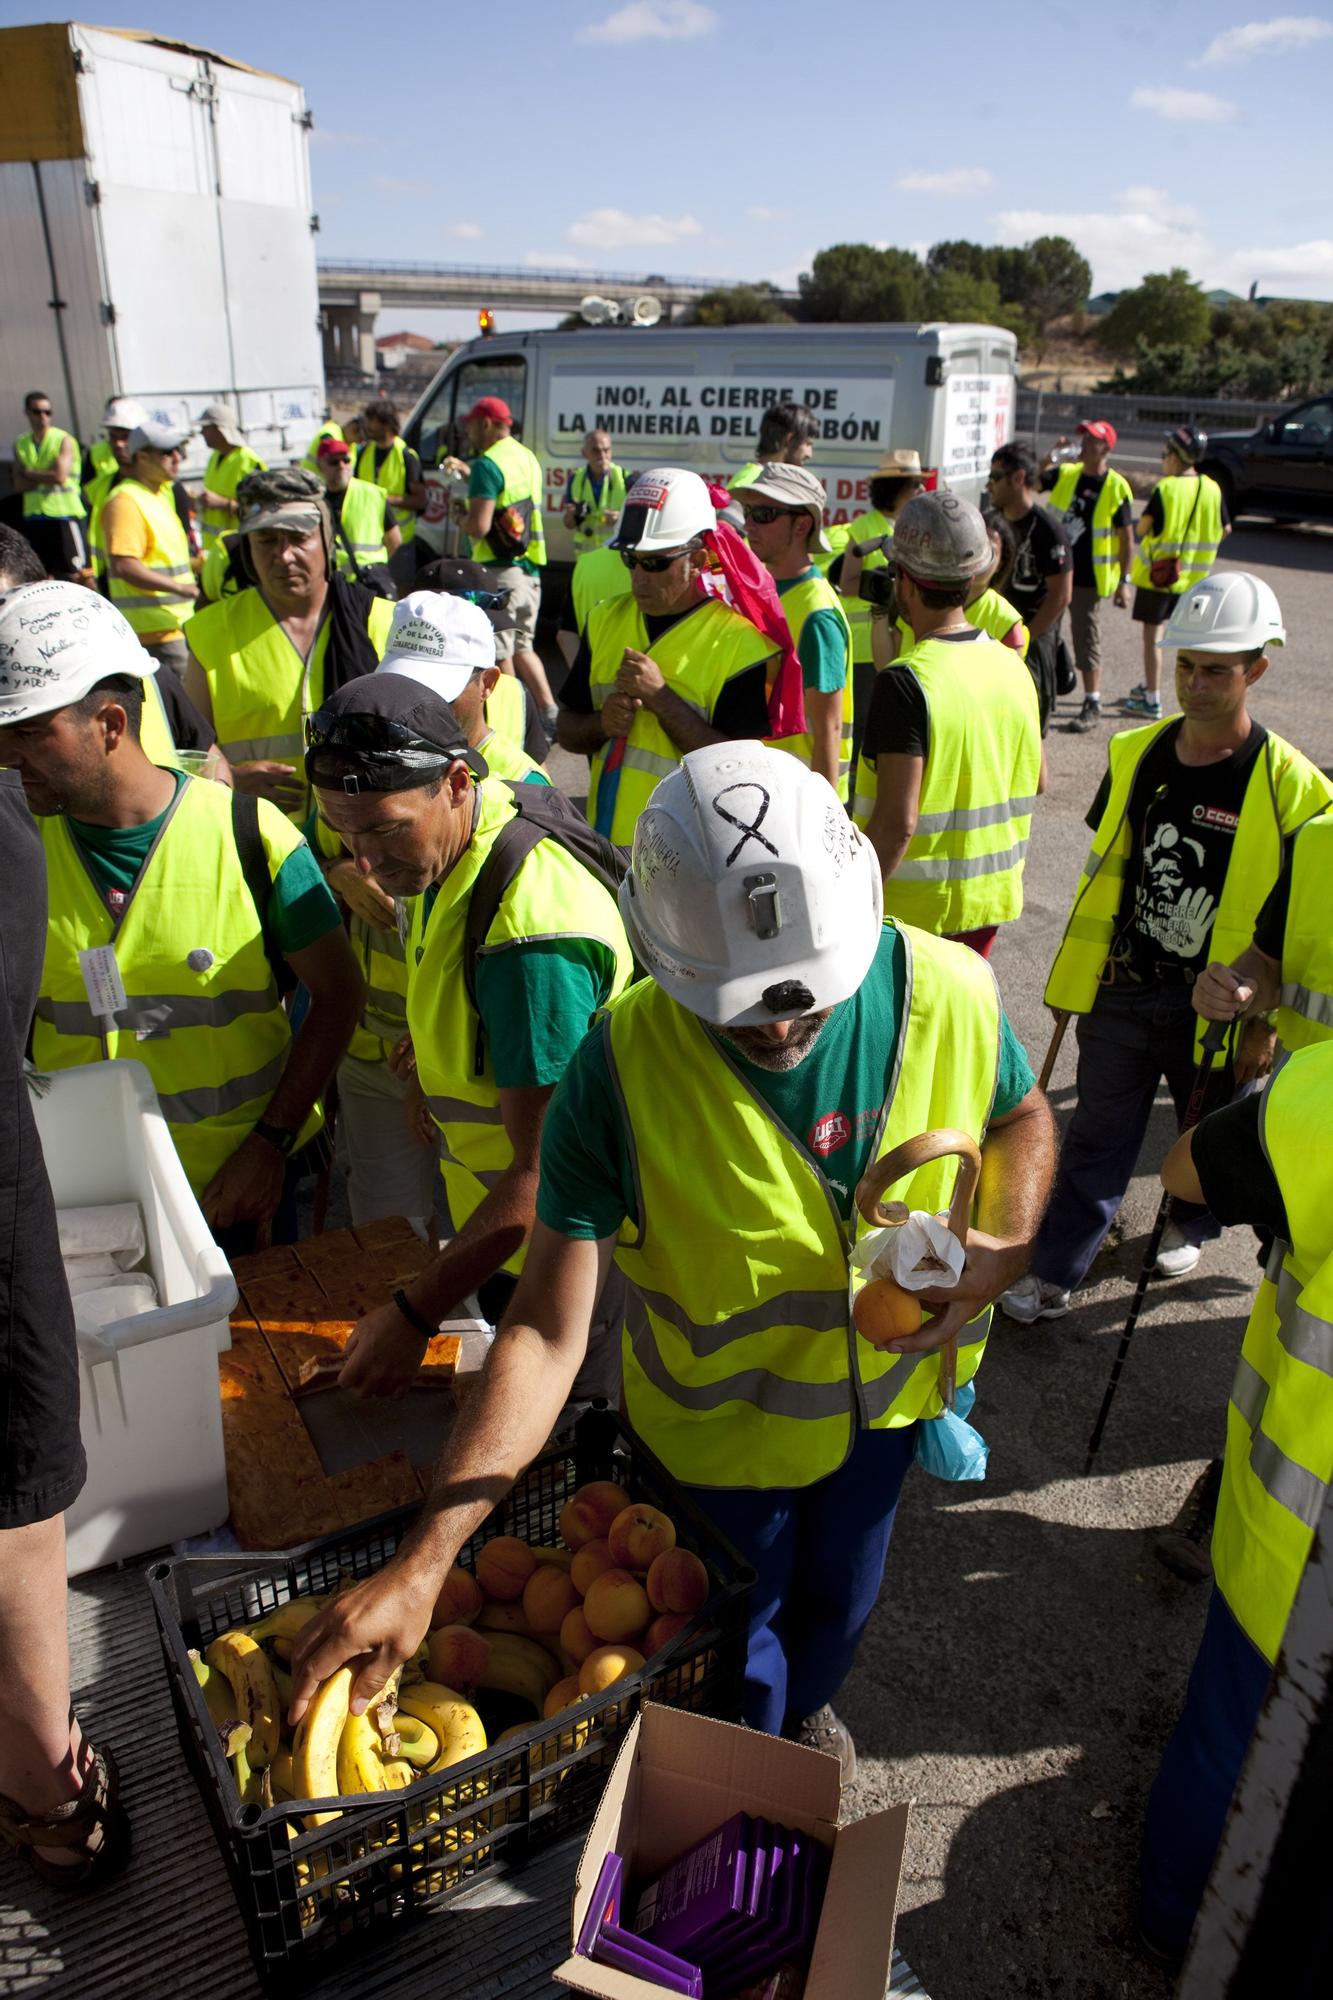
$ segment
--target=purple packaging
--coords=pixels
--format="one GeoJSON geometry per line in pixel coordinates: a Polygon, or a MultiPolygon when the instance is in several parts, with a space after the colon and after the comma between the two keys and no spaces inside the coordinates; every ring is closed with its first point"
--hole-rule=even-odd
{"type": "Polygon", "coordinates": [[[643,1950],[643,1941],[613,1927],[604,1928],[598,1936],[591,1956],[594,1962],[625,1971],[667,1990],[685,1995],[688,2000],[702,2000],[705,1979],[699,1967],[661,1952],[650,1954],[643,1950]]]}
{"type": "Polygon", "coordinates": [[[614,1923],[618,1917],[624,1877],[624,1863],[621,1856],[613,1850],[606,1855],[599,1873],[592,1899],[575,1947],[578,1955],[591,1956],[596,1938],[604,1922],[614,1923]]]}
{"type": "Polygon", "coordinates": [[[823,1848],[807,1836],[789,1831],[787,1851],[781,1871],[787,1878],[782,1894],[784,1908],[765,1935],[728,1954],[725,1959],[709,1963],[706,1968],[710,1998],[744,1986],[787,1962],[804,1962],[811,1949],[821,1913],[826,1858],[823,1848]]]}
{"type": "Polygon", "coordinates": [[[752,1867],[753,1835],[750,1816],[742,1812],[733,1815],[722,1827],[682,1855],[641,1892],[635,1907],[632,1930],[668,1951],[697,1962],[702,1955],[699,1945],[746,1912],[752,1867]]]}

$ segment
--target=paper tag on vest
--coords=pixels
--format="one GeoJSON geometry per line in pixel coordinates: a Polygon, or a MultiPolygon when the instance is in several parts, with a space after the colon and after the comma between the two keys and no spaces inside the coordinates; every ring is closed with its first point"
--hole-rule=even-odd
{"type": "Polygon", "coordinates": [[[81,950],[78,954],[81,972],[89,1003],[94,1014],[108,1020],[129,1004],[113,946],[107,945],[81,950]]]}

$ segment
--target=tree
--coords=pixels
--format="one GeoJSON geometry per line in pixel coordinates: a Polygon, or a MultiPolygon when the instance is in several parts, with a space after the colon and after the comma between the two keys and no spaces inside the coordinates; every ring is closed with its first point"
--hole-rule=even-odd
{"type": "Polygon", "coordinates": [[[858,244],[840,244],[816,253],[811,271],[800,275],[801,318],[815,322],[919,321],[925,312],[925,273],[919,259],[909,251],[858,244]]]}
{"type": "Polygon", "coordinates": [[[1100,345],[1112,355],[1131,355],[1140,341],[1150,346],[1202,347],[1210,335],[1211,309],[1202,291],[1183,268],[1176,267],[1169,274],[1149,274],[1140,286],[1121,294],[1100,328],[1100,345]]]}
{"type": "Polygon", "coordinates": [[[1091,284],[1091,267],[1070,240],[1061,236],[1043,236],[1017,250],[1000,249],[996,254],[996,265],[991,274],[997,279],[1003,295],[1026,309],[1043,331],[1054,320],[1080,310],[1087,302],[1091,284]]]}
{"type": "Polygon", "coordinates": [[[990,280],[997,282],[997,298],[999,294],[995,249],[966,240],[950,240],[933,245],[927,253],[926,269],[931,279],[942,279],[948,274],[979,282],[990,280]]]}
{"type": "Polygon", "coordinates": [[[693,317],[697,323],[707,326],[768,323],[793,323],[793,316],[773,285],[765,281],[717,288],[706,293],[697,301],[693,317]]]}

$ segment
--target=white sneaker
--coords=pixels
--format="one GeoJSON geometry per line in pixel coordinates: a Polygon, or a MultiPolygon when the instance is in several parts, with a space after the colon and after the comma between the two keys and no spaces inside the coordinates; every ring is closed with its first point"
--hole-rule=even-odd
{"type": "Polygon", "coordinates": [[[1005,1315],[1020,1324],[1029,1325],[1040,1319],[1057,1318],[1068,1312],[1070,1304],[1070,1291],[1042,1281],[1031,1271],[1000,1296],[999,1304],[1005,1315]]]}
{"type": "Polygon", "coordinates": [[[1182,1277],[1192,1272],[1198,1264],[1201,1254],[1200,1247],[1186,1239],[1178,1226],[1170,1221],[1164,1231],[1154,1269],[1158,1275],[1168,1278],[1182,1277]]]}

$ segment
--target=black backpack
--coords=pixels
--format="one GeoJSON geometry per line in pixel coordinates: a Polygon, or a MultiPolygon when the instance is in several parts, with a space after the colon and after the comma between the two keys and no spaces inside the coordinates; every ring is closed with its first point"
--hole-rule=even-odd
{"type": "MultiPolygon", "coordinates": [[[[543,838],[553,838],[613,894],[629,871],[630,848],[612,842],[591,826],[563,792],[546,785],[507,781],[517,814],[501,828],[477,877],[469,902],[464,940],[463,977],[469,1003],[477,1013],[476,964],[504,896],[527,857],[543,838]]],[[[473,1074],[482,1075],[485,1062],[485,1031],[479,1015],[473,1074]]]]}

